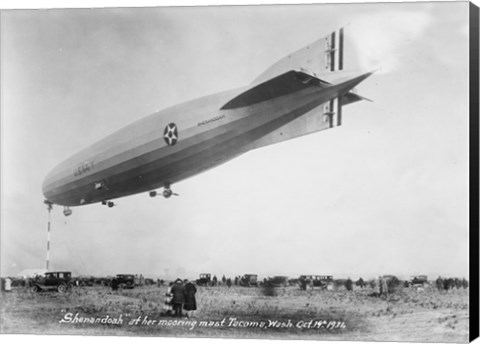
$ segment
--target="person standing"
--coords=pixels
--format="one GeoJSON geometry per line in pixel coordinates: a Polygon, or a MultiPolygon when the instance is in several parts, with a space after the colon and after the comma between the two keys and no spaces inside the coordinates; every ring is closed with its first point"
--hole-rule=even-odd
{"type": "Polygon", "coordinates": [[[172,299],[172,303],[174,314],[174,316],[179,317],[183,316],[182,315],[182,309],[185,302],[185,289],[181,279],[178,278],[173,285],[171,289],[172,299]]]}
{"type": "Polygon", "coordinates": [[[379,279],[379,287],[380,291],[379,296],[385,296],[386,299],[388,296],[388,288],[387,279],[384,277],[380,276],[379,279]]]}
{"type": "Polygon", "coordinates": [[[444,288],[444,280],[439,276],[436,281],[436,285],[439,292],[441,292],[444,288]]]}
{"type": "Polygon", "coordinates": [[[114,291],[118,290],[118,282],[116,278],[113,278],[111,282],[111,287],[113,292],[114,291]]]}
{"type": "Polygon", "coordinates": [[[12,281],[8,276],[5,280],[5,289],[3,289],[7,292],[11,292],[12,290],[12,281]]]}
{"type": "Polygon", "coordinates": [[[196,295],[197,290],[194,284],[186,279],[185,281],[184,279],[185,287],[185,300],[184,309],[187,313],[187,317],[193,317],[194,315],[195,310],[197,309],[196,300],[195,293],[196,295]]]}
{"type": "Polygon", "coordinates": [[[166,291],[164,300],[163,313],[165,315],[171,316],[172,314],[173,307],[172,306],[172,297],[173,299],[172,290],[173,282],[170,282],[170,283],[166,291]]]}

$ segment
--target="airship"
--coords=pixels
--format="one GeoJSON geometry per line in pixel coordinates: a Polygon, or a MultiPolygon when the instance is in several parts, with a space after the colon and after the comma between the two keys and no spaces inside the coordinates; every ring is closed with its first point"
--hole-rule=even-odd
{"type": "Polygon", "coordinates": [[[64,216],[72,215],[71,207],[100,203],[109,207],[115,206],[114,199],[145,192],[151,197],[160,196],[167,198],[177,194],[172,191],[172,185],[229,161],[251,150],[320,131],[337,127],[342,124],[342,107],[366,99],[357,93],[355,87],[371,75],[374,71],[344,69],[345,28],[341,28],[279,60],[246,86],[188,101],[154,113],[128,125],[66,159],[51,170],[45,178],[42,188],[46,204],[64,206],[64,216]]]}

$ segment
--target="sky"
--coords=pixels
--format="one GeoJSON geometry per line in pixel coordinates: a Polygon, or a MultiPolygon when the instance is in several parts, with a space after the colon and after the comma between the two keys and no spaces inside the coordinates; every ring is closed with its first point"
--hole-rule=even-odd
{"type": "Polygon", "coordinates": [[[179,197],[164,199],[141,194],[117,200],[117,206],[110,209],[99,204],[73,208],[73,215],[65,219],[59,206],[52,211],[50,265],[53,270],[71,270],[76,275],[113,275],[117,273],[136,273],[154,277],[194,277],[203,272],[231,276],[254,272],[263,277],[276,275],[329,274],[340,277],[377,276],[382,274],[468,277],[468,7],[468,3],[422,3],[285,6],[3,11],[1,20],[1,275],[15,275],[25,269],[45,267],[48,216],[40,187],[47,173],[59,162],[114,131],[153,112],[198,97],[247,85],[280,58],[345,25],[350,43],[347,57],[366,70],[381,65],[381,70],[358,86],[358,93],[374,101],[357,103],[344,108],[342,127],[259,149],[173,186],[179,197]]]}

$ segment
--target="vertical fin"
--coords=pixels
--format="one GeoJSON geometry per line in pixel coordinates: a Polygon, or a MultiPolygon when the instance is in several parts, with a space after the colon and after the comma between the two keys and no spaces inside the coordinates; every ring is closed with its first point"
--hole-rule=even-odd
{"type": "Polygon", "coordinates": [[[256,78],[251,84],[256,85],[262,83],[292,70],[299,71],[303,71],[308,74],[319,77],[323,74],[336,71],[343,70],[345,66],[344,56],[345,34],[344,28],[340,28],[302,48],[286,56],[271,66],[256,78]]]}

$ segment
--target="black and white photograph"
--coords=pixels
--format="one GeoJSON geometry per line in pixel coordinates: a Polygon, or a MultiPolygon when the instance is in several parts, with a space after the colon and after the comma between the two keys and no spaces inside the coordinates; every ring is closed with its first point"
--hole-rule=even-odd
{"type": "Polygon", "coordinates": [[[1,93],[1,253],[0,334],[263,339],[389,342],[469,342],[471,331],[471,292],[478,294],[469,269],[472,251],[470,213],[470,56],[473,10],[478,32],[478,7],[468,2],[429,2],[300,4],[4,9],[0,11],[1,93]]]}

